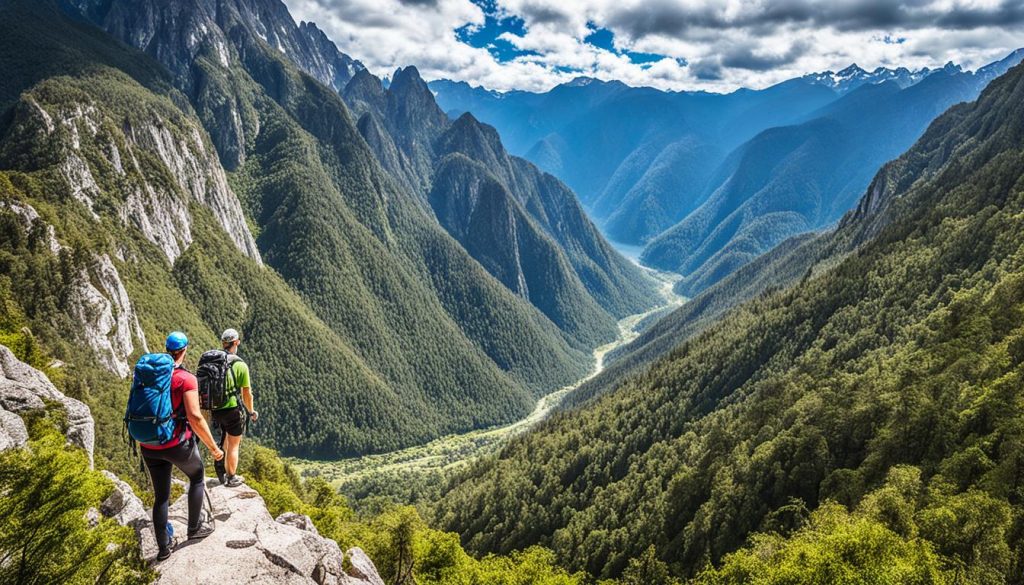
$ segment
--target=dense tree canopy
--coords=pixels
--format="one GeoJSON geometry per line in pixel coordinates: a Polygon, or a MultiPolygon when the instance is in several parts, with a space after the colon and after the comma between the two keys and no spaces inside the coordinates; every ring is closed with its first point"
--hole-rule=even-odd
{"type": "Polygon", "coordinates": [[[1021,475],[1024,464],[1020,349],[1024,328],[1024,214],[1024,119],[1018,106],[1024,98],[1024,69],[1019,67],[994,82],[976,103],[957,106],[938,120],[911,151],[882,170],[862,207],[835,232],[812,244],[825,252],[819,268],[789,289],[761,296],[677,347],[645,373],[628,378],[615,390],[558,417],[457,478],[435,511],[442,528],[458,530],[471,551],[508,551],[539,543],[551,547],[561,563],[599,575],[619,575],[652,544],[676,576],[691,576],[739,548],[757,531],[783,534],[802,524],[796,511],[815,508],[830,500],[860,511],[894,468],[909,464],[919,469],[923,493],[947,503],[915,512],[916,535],[856,511],[849,519],[830,506],[790,543],[766,535],[732,565],[786,543],[778,562],[808,542],[827,550],[837,531],[852,541],[872,535],[885,543],[888,529],[904,540],[904,560],[936,554],[943,571],[961,566],[963,582],[1024,582],[1021,475]]]}

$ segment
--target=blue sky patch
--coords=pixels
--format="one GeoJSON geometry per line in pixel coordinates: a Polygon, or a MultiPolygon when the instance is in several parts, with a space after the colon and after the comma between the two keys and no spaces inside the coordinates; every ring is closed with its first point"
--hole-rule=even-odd
{"type": "Polygon", "coordinates": [[[588,27],[592,32],[582,40],[586,43],[598,48],[603,49],[618,55],[624,55],[628,57],[632,63],[640,65],[649,64],[662,60],[665,56],[659,54],[628,51],[621,50],[616,47],[614,41],[614,33],[606,28],[600,27],[592,23],[588,23],[588,27]]]}
{"type": "Polygon", "coordinates": [[[520,50],[509,42],[497,37],[507,32],[522,37],[526,32],[525,24],[522,19],[516,16],[505,18],[498,18],[494,0],[472,0],[485,12],[485,23],[481,26],[466,25],[455,30],[458,40],[473,47],[486,49],[498,61],[504,63],[525,55],[535,55],[537,52],[520,50]]]}

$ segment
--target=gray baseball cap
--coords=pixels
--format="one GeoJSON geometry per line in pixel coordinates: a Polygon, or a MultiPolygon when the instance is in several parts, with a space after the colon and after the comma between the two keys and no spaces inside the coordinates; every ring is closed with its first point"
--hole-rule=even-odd
{"type": "Polygon", "coordinates": [[[237,330],[232,328],[229,328],[224,331],[221,336],[221,341],[226,343],[235,341],[239,339],[239,334],[237,330]]]}

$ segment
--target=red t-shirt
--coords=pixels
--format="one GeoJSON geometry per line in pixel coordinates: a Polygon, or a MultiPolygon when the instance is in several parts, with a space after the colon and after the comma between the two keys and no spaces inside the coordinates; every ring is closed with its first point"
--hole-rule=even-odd
{"type": "MultiPolygon", "coordinates": [[[[185,415],[183,401],[185,392],[198,392],[198,385],[196,377],[182,366],[177,366],[173,372],[171,386],[171,394],[172,408],[176,414],[185,415]]],[[[173,438],[165,444],[157,446],[153,445],[142,445],[143,448],[157,450],[168,449],[188,440],[192,435],[191,430],[184,420],[178,422],[173,438]]]]}

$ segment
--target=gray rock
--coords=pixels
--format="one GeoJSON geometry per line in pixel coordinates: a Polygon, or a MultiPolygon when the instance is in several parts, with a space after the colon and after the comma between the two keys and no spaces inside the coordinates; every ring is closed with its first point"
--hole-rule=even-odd
{"type": "Polygon", "coordinates": [[[85,517],[90,528],[95,528],[99,524],[100,518],[100,512],[94,507],[90,507],[86,512],[85,517]]]}
{"type": "Polygon", "coordinates": [[[148,349],[143,331],[121,278],[109,255],[103,254],[94,257],[92,265],[80,272],[70,288],[68,300],[70,316],[80,325],[79,337],[91,349],[99,364],[122,379],[131,375],[131,366],[128,359],[135,350],[134,339],[140,340],[144,351],[148,349]]]}
{"type": "MultiPolygon", "coordinates": [[[[277,521],[270,515],[262,498],[251,487],[226,488],[211,480],[206,484],[216,523],[216,532],[202,541],[181,543],[168,560],[155,565],[160,574],[158,583],[165,585],[191,585],[195,583],[220,582],[229,577],[232,582],[334,585],[384,585],[371,561],[357,548],[349,552],[354,570],[351,575],[343,573],[342,562],[345,557],[336,542],[301,526],[308,524],[312,528],[310,518],[296,514],[282,514],[277,521]]],[[[187,502],[184,496],[171,505],[169,515],[176,534],[185,535],[187,519],[187,502]]]]}
{"type": "Polygon", "coordinates": [[[292,526],[301,530],[311,532],[315,535],[320,535],[310,516],[298,514],[291,512],[286,512],[276,517],[276,522],[292,526]]]}
{"type": "Polygon", "coordinates": [[[93,460],[93,452],[95,435],[94,423],[88,406],[77,400],[66,396],[57,390],[44,374],[17,359],[8,347],[0,345],[0,408],[15,413],[45,408],[45,401],[60,403],[67,414],[68,429],[67,436],[69,442],[82,448],[87,452],[91,467],[93,460]]]}
{"type": "Polygon", "coordinates": [[[350,567],[348,574],[343,577],[340,582],[341,585],[385,585],[376,568],[372,562],[362,549],[358,547],[352,547],[346,553],[350,567]]]}
{"type": "Polygon", "coordinates": [[[151,517],[151,512],[147,511],[142,502],[130,486],[111,472],[104,470],[103,474],[114,483],[114,489],[101,505],[99,510],[105,517],[112,518],[120,524],[134,528],[137,536],[140,540],[142,557],[149,561],[155,559],[158,549],[151,517]]]}
{"type": "Polygon", "coordinates": [[[18,415],[6,410],[0,408],[0,451],[9,449],[22,447],[27,442],[28,436],[27,430],[24,423],[18,415]]]}

